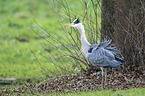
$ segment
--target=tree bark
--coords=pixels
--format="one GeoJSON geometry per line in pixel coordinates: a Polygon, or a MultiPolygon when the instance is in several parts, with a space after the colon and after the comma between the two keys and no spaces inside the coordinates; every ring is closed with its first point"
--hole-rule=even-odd
{"type": "Polygon", "coordinates": [[[145,59],[145,7],[144,9],[145,4],[145,0],[102,0],[102,15],[101,34],[102,38],[108,37],[113,40],[113,42],[117,47],[119,49],[122,51],[122,54],[125,60],[126,60],[126,64],[131,64],[141,68],[144,70],[145,63],[144,65],[145,59]]]}

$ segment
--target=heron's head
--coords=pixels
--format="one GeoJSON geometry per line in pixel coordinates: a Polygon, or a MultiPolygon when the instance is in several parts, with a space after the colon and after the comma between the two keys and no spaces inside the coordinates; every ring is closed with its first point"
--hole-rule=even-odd
{"type": "Polygon", "coordinates": [[[79,25],[83,23],[80,23],[79,17],[78,19],[75,19],[72,23],[68,24],[64,24],[64,26],[68,26],[77,27],[81,26],[79,25]]]}

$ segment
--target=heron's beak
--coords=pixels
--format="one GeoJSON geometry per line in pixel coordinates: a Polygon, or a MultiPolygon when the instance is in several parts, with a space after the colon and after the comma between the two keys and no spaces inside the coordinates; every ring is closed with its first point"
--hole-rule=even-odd
{"type": "Polygon", "coordinates": [[[72,24],[64,24],[64,26],[70,26],[74,24],[72,24]]]}

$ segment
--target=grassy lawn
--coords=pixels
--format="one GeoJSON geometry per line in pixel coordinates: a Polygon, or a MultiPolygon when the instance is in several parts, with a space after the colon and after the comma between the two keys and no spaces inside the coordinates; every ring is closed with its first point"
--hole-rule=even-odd
{"type": "MultiPolygon", "coordinates": [[[[54,58],[53,63],[54,61],[56,65],[58,61],[54,59],[57,55],[58,53],[58,49],[62,49],[63,51],[63,46],[60,44],[55,42],[47,37],[44,31],[41,27],[43,27],[48,33],[52,35],[57,39],[62,42],[68,41],[69,37],[68,38],[68,34],[65,33],[61,23],[60,22],[58,16],[54,13],[52,8],[47,0],[37,0],[33,1],[27,0],[23,1],[15,0],[12,2],[9,0],[1,0],[0,3],[0,13],[1,11],[0,19],[1,17],[0,26],[0,46],[1,44],[0,51],[0,65],[1,63],[0,70],[0,77],[15,78],[21,80],[23,80],[33,78],[40,78],[45,79],[47,75],[51,75],[50,71],[53,71],[53,74],[58,73],[59,69],[57,69],[53,66],[52,61],[52,59],[50,63],[49,57],[54,58]],[[38,34],[47,39],[47,41],[41,38],[38,34]],[[54,47],[55,45],[57,48],[56,50],[54,47]],[[49,52],[45,51],[46,48],[49,52]],[[52,43],[48,43],[48,41],[50,42],[52,43]],[[48,58],[44,58],[44,57],[44,56],[48,58]]],[[[75,0],[75,2],[71,0],[67,0],[67,2],[70,6],[70,10],[74,9],[74,14],[79,17],[80,15],[84,13],[82,9],[82,6],[80,6],[81,2],[79,0],[75,0]]],[[[58,11],[62,11],[62,16],[64,9],[59,6],[57,6],[60,10],[58,11]]],[[[70,22],[66,19],[62,20],[66,23],[70,22]]],[[[67,18],[65,15],[63,17],[67,18]]],[[[68,62],[68,60],[65,61],[68,62]]]]}
{"type": "MultiPolygon", "coordinates": [[[[1,0],[0,3],[1,8],[0,9],[1,14],[0,17],[1,18],[0,25],[0,46],[1,44],[0,51],[0,66],[0,77],[6,77],[10,78],[11,77],[23,80],[23,79],[34,78],[38,77],[45,78],[48,71],[47,72],[42,69],[43,66],[49,70],[53,71],[53,67],[49,61],[42,56],[40,55],[50,55],[44,49],[43,45],[46,41],[44,39],[40,38],[39,34],[43,31],[40,27],[37,26],[36,22],[46,29],[49,33],[54,34],[60,34],[60,36],[63,32],[63,30],[60,25],[57,15],[52,12],[48,5],[49,5],[47,1],[45,0],[41,1],[39,0],[35,0],[35,2],[28,0],[23,1],[15,0],[12,2],[9,0],[1,0]],[[37,58],[41,64],[41,65],[38,63],[37,58]],[[23,40],[27,42],[19,42],[23,40]],[[36,55],[37,59],[35,58],[34,54],[36,55]]],[[[50,45],[47,46],[52,50],[50,45]]],[[[61,40],[62,38],[57,37],[61,40]]]]}
{"type": "Polygon", "coordinates": [[[115,91],[107,90],[98,91],[92,92],[87,92],[73,93],[63,95],[63,94],[59,96],[79,96],[77,95],[82,96],[144,96],[144,92],[145,88],[138,88],[136,89],[122,90],[115,91]]]}
{"type": "MultiPolygon", "coordinates": [[[[50,8],[47,0],[22,0],[24,1],[16,0],[0,0],[0,19],[1,17],[0,24],[0,77],[3,78],[16,78],[17,82],[20,82],[20,84],[25,84],[28,79],[32,79],[34,83],[38,83],[46,79],[50,76],[58,74],[61,74],[60,69],[55,66],[54,67],[54,63],[58,65],[58,66],[62,66],[59,60],[61,58],[56,56],[59,54],[59,49],[61,49],[65,54],[65,50],[61,44],[54,41],[45,35],[45,31],[40,27],[43,27],[50,34],[60,41],[63,42],[67,41],[68,38],[69,40],[68,34],[65,33],[61,23],[58,16],[52,11],[54,11],[51,6],[50,8]],[[42,38],[37,34],[39,34],[44,38],[42,38]],[[48,58],[43,58],[46,57],[48,58]]],[[[81,96],[94,96],[98,95],[107,96],[118,96],[122,95],[125,96],[137,96],[135,95],[141,96],[143,95],[145,88],[140,88],[142,89],[132,89],[124,91],[123,90],[119,91],[113,91],[107,90],[92,92],[85,92],[64,94],[60,94],[60,95],[65,96],[77,96],[78,94],[81,96]]],[[[78,0],[67,0],[68,4],[70,4],[70,9],[72,9],[76,12],[74,12],[75,16],[82,16],[80,15],[85,13],[82,11],[81,2],[78,0]]],[[[63,61],[63,65],[69,69],[71,65],[71,62],[74,62],[67,59],[62,59],[61,61],[63,61]]],[[[63,15],[63,9],[59,6],[57,6],[60,10],[62,13],[61,15],[63,15]]],[[[65,23],[69,23],[68,19],[67,20],[63,19],[62,21],[65,23]]],[[[38,95],[46,95],[48,94],[38,93],[38,95]]],[[[68,18],[65,15],[64,14],[64,18],[68,18]]],[[[55,93],[51,95],[59,95],[55,93]]],[[[26,93],[27,96],[30,93],[26,93]]],[[[0,86],[0,87],[4,87],[5,86],[0,86]]],[[[20,86],[22,85],[18,85],[16,86],[20,86]]],[[[67,28],[70,30],[72,29],[67,28]]]]}
{"type": "MultiPolygon", "coordinates": [[[[39,4],[38,0],[36,1],[38,2],[31,2],[28,0],[27,0],[24,2],[18,1],[20,0],[15,0],[12,2],[8,0],[1,0],[0,3],[1,9],[0,7],[1,14],[0,16],[1,20],[0,24],[1,28],[0,33],[0,45],[1,43],[0,52],[0,65],[1,63],[0,70],[0,77],[6,77],[10,78],[11,77],[19,79],[24,79],[38,77],[45,77],[41,68],[38,64],[30,49],[31,48],[34,52],[35,53],[40,52],[44,52],[42,48],[41,49],[41,44],[42,40],[40,39],[40,40],[36,38],[39,38],[31,29],[31,27],[35,25],[35,23],[33,19],[35,19],[41,22],[48,23],[48,22],[44,21],[44,18],[46,15],[42,18],[41,12],[37,14],[41,14],[39,15],[35,14],[35,12],[39,12],[43,7],[42,4],[38,5],[39,4]],[[24,39],[29,42],[21,42],[17,39],[24,39]],[[36,10],[33,9],[37,8],[36,9],[36,10]],[[32,15],[33,13],[34,13],[34,15],[32,15]]],[[[42,63],[43,67],[44,65],[48,66],[49,64],[46,63],[46,61],[47,60],[43,60],[45,63],[42,63]]]]}

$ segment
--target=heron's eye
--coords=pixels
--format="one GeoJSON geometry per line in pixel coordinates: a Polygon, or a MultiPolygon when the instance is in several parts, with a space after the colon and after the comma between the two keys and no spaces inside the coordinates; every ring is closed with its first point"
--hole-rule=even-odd
{"type": "Polygon", "coordinates": [[[74,23],[75,24],[81,23],[80,22],[79,17],[74,23]]]}

